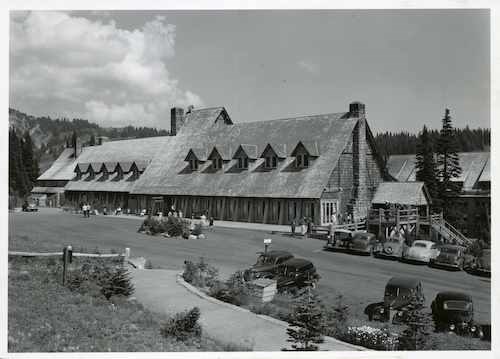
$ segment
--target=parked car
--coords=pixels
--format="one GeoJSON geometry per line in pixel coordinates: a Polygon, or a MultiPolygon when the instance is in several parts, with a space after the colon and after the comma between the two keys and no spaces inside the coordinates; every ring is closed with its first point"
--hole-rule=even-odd
{"type": "Polygon", "coordinates": [[[473,303],[472,298],[470,295],[460,292],[447,291],[438,293],[431,305],[432,315],[435,325],[436,331],[449,331],[461,335],[468,335],[482,338],[484,335],[481,326],[475,323],[473,317],[473,303]]]}
{"type": "Polygon", "coordinates": [[[489,249],[483,249],[479,255],[473,261],[470,267],[470,271],[475,274],[491,277],[491,250],[489,249]]]}
{"type": "Polygon", "coordinates": [[[312,262],[308,260],[300,258],[291,258],[279,265],[276,271],[276,276],[273,278],[277,280],[277,287],[278,291],[293,290],[304,287],[309,286],[315,287],[320,277],[316,270],[316,269],[312,262]]]}
{"type": "Polygon", "coordinates": [[[431,259],[435,259],[439,254],[439,250],[436,243],[426,240],[416,240],[403,254],[402,259],[406,261],[429,263],[431,259]]]}
{"type": "Polygon", "coordinates": [[[351,252],[369,255],[373,254],[377,246],[378,241],[375,235],[371,233],[362,231],[358,231],[353,233],[350,243],[349,251],[351,252]]]}
{"type": "Polygon", "coordinates": [[[465,247],[456,245],[442,245],[439,249],[439,253],[437,257],[433,259],[432,257],[430,260],[429,265],[435,267],[451,268],[452,269],[462,270],[464,266],[464,259],[465,247]]]}
{"type": "Polygon", "coordinates": [[[386,241],[379,243],[375,250],[374,255],[379,258],[401,259],[402,257],[405,246],[405,241],[403,237],[399,238],[400,237],[390,237],[386,241]]]}
{"type": "Polygon", "coordinates": [[[328,238],[326,245],[324,247],[325,250],[345,250],[350,248],[354,232],[349,230],[343,229],[338,229],[334,231],[332,236],[328,238]]]}
{"type": "Polygon", "coordinates": [[[22,206],[22,211],[27,212],[37,212],[38,210],[37,206],[33,203],[28,204],[26,201],[22,206]]]}
{"type": "Polygon", "coordinates": [[[397,324],[403,322],[410,306],[415,301],[417,306],[422,307],[425,302],[425,297],[424,295],[421,281],[415,278],[409,277],[393,277],[387,282],[384,293],[384,298],[383,302],[373,303],[367,306],[364,311],[368,316],[369,320],[388,321],[392,319],[392,323],[397,324]]]}
{"type": "Polygon", "coordinates": [[[249,280],[254,279],[265,277],[271,277],[275,275],[276,270],[279,265],[295,256],[291,253],[283,250],[273,250],[266,253],[260,253],[256,263],[249,269],[245,273],[245,279],[249,280]]]}

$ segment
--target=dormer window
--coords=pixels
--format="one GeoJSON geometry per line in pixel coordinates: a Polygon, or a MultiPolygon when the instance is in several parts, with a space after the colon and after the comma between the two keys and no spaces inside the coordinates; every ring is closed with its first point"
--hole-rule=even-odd
{"type": "Polygon", "coordinates": [[[205,149],[201,148],[191,148],[188,153],[185,159],[185,161],[189,163],[189,169],[192,171],[197,171],[199,167],[199,165],[207,160],[206,151],[205,149]]]}
{"type": "Polygon", "coordinates": [[[268,144],[265,148],[260,157],[264,159],[264,168],[271,169],[277,168],[278,164],[278,161],[286,158],[286,146],[283,144],[276,144],[272,145],[268,144]]]}
{"type": "Polygon", "coordinates": [[[258,158],[257,151],[257,146],[248,144],[242,144],[238,146],[238,147],[232,158],[237,161],[237,168],[241,170],[245,170],[249,168],[249,162],[254,161],[258,158]]]}
{"type": "Polygon", "coordinates": [[[295,157],[295,168],[305,168],[309,167],[310,162],[311,158],[315,158],[319,156],[319,150],[317,142],[300,141],[292,152],[290,156],[295,157]]]}
{"type": "Polygon", "coordinates": [[[217,170],[223,169],[223,166],[224,162],[229,162],[231,159],[231,149],[229,145],[216,145],[218,146],[214,146],[207,159],[211,161],[212,163],[212,169],[217,170]]]}

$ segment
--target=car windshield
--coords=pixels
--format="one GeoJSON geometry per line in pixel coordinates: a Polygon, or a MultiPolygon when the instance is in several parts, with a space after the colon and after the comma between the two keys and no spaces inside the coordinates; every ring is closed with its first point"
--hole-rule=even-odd
{"type": "Polygon", "coordinates": [[[472,310],[472,304],[471,302],[455,300],[448,300],[450,301],[445,301],[443,304],[443,308],[446,310],[451,310],[468,311],[472,310]]]}
{"type": "Polygon", "coordinates": [[[414,243],[413,246],[413,247],[426,248],[427,248],[427,245],[425,243],[417,242],[418,243],[414,243]]]}
{"type": "Polygon", "coordinates": [[[458,254],[458,248],[448,247],[442,247],[440,250],[441,253],[458,254]]]}
{"type": "Polygon", "coordinates": [[[396,297],[399,295],[400,289],[399,287],[391,286],[387,286],[385,290],[385,296],[396,297]]]}
{"type": "Polygon", "coordinates": [[[260,264],[274,263],[275,259],[276,258],[272,257],[261,255],[258,259],[257,263],[260,264]]]}

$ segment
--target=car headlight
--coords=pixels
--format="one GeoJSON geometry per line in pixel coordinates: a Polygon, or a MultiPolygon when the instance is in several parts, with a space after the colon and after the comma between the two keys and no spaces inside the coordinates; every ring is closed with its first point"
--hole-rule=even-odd
{"type": "Polygon", "coordinates": [[[475,333],[477,329],[476,326],[473,325],[470,329],[470,331],[474,333],[474,331],[475,333]]]}
{"type": "Polygon", "coordinates": [[[382,315],[384,312],[384,308],[380,308],[379,311],[382,315]]]}
{"type": "Polygon", "coordinates": [[[391,252],[392,254],[393,249],[392,251],[392,247],[386,247],[386,252],[390,254],[391,252]]]}
{"type": "Polygon", "coordinates": [[[400,318],[403,314],[403,312],[399,312],[398,311],[397,316],[400,316],[400,318]]]}
{"type": "Polygon", "coordinates": [[[450,324],[449,327],[449,328],[451,331],[455,330],[455,325],[454,324],[450,324]]]}

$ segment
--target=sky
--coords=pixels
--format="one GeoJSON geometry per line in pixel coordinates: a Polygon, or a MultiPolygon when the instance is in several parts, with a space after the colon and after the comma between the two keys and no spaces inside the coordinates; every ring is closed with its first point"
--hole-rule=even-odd
{"type": "Polygon", "coordinates": [[[347,111],[351,101],[360,101],[366,104],[367,118],[373,132],[400,131],[418,132],[425,125],[439,129],[445,108],[450,108],[455,127],[490,127],[490,23],[488,10],[463,10],[362,10],[146,11],[131,11],[11,12],[10,35],[10,107],[37,116],[84,118],[104,126],[146,126],[170,128],[170,107],[192,105],[196,108],[224,106],[235,123],[347,111]]]}

